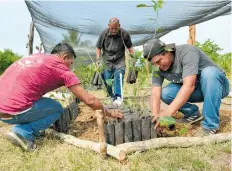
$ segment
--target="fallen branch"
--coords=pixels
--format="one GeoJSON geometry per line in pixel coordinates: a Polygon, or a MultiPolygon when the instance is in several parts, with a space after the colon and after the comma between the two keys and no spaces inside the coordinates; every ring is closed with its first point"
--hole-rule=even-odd
{"type": "Polygon", "coordinates": [[[143,141],[133,142],[117,145],[117,147],[125,151],[126,153],[127,154],[132,153],[138,151],[145,151],[145,150],[161,148],[166,147],[187,147],[201,145],[209,144],[218,143],[229,141],[232,139],[232,134],[230,133],[220,133],[222,134],[210,135],[212,136],[198,137],[179,137],[161,138],[157,138],[149,140],[143,141]]]}
{"type": "MultiPolygon", "coordinates": [[[[71,135],[63,134],[64,133],[59,133],[53,130],[51,130],[51,134],[56,137],[57,137],[62,140],[66,143],[71,144],[80,148],[89,149],[99,153],[101,153],[100,150],[100,144],[95,142],[83,140],[77,138],[71,135]]],[[[120,161],[124,161],[126,158],[126,153],[118,147],[107,144],[106,143],[107,147],[107,154],[115,158],[120,161]]]]}

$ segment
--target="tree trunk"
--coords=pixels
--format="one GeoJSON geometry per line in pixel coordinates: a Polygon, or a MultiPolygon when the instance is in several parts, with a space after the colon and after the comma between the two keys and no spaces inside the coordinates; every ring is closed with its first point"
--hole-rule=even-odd
{"type": "Polygon", "coordinates": [[[179,137],[161,138],[157,138],[149,140],[143,141],[126,143],[118,145],[117,146],[128,154],[133,152],[140,151],[145,151],[145,150],[161,148],[166,147],[188,147],[192,146],[209,144],[225,142],[226,141],[230,141],[232,137],[232,134],[230,133],[220,133],[222,134],[210,135],[212,136],[198,137],[179,137]]]}
{"type": "MultiPolygon", "coordinates": [[[[57,137],[65,142],[65,143],[70,144],[71,144],[80,148],[89,149],[99,153],[101,153],[100,148],[100,144],[95,142],[84,140],[79,139],[73,136],[64,134],[63,133],[59,133],[53,130],[52,129],[51,134],[56,137],[57,137]]],[[[106,143],[107,150],[107,154],[115,158],[120,161],[124,161],[126,158],[126,153],[122,150],[121,149],[111,145],[107,144],[106,143]]]]}

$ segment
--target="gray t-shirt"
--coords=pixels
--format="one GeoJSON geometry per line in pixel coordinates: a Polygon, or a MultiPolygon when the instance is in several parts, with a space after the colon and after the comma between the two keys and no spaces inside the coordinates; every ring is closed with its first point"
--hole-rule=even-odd
{"type": "Polygon", "coordinates": [[[175,52],[174,63],[172,67],[166,71],[153,71],[152,78],[152,85],[155,86],[162,86],[162,85],[164,78],[174,83],[183,83],[183,79],[188,76],[195,75],[197,75],[197,83],[199,80],[201,72],[203,69],[209,66],[214,66],[224,73],[224,71],[218,66],[201,50],[197,47],[187,44],[183,45],[180,45],[176,46],[175,52]]]}
{"type": "Polygon", "coordinates": [[[133,46],[131,40],[131,38],[128,32],[125,30],[121,28],[119,32],[115,35],[111,35],[108,28],[107,27],[101,34],[96,44],[96,47],[100,49],[102,49],[103,53],[102,54],[103,60],[104,66],[105,64],[108,68],[112,68],[113,65],[116,69],[121,67],[125,66],[125,47],[126,46],[127,48],[131,48],[133,46]],[[125,45],[124,47],[124,42],[125,44],[125,45]]]}

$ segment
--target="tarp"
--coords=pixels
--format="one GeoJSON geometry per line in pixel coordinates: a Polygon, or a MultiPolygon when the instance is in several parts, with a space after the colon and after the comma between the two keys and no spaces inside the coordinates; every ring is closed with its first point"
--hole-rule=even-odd
{"type": "Polygon", "coordinates": [[[212,1],[206,0],[198,1],[166,1],[164,0],[162,8],[158,10],[158,14],[152,7],[137,8],[136,6],[139,4],[155,5],[150,1],[25,1],[29,10],[46,52],[50,52],[53,47],[58,43],[63,41],[66,39],[71,39],[71,44],[74,48],[78,56],[82,56],[95,55],[95,45],[99,36],[104,29],[108,27],[109,18],[116,17],[120,20],[121,27],[127,30],[131,35],[134,46],[141,45],[152,39],[161,37],[171,31],[184,26],[188,26],[206,21],[222,15],[231,14],[231,0],[216,0],[212,1]],[[69,38],[69,34],[73,35],[69,38]]]}

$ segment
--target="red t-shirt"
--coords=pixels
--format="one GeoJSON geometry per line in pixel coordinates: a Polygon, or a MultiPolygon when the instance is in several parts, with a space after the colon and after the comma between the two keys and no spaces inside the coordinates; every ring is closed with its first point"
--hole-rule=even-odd
{"type": "Polygon", "coordinates": [[[12,114],[16,114],[27,109],[31,107],[35,101],[39,100],[42,96],[48,92],[60,87],[63,86],[69,87],[80,83],[79,79],[76,76],[69,68],[64,65],[64,64],[57,56],[49,54],[36,54],[23,58],[17,61],[8,68],[0,77],[0,111],[4,113],[12,114]]]}

